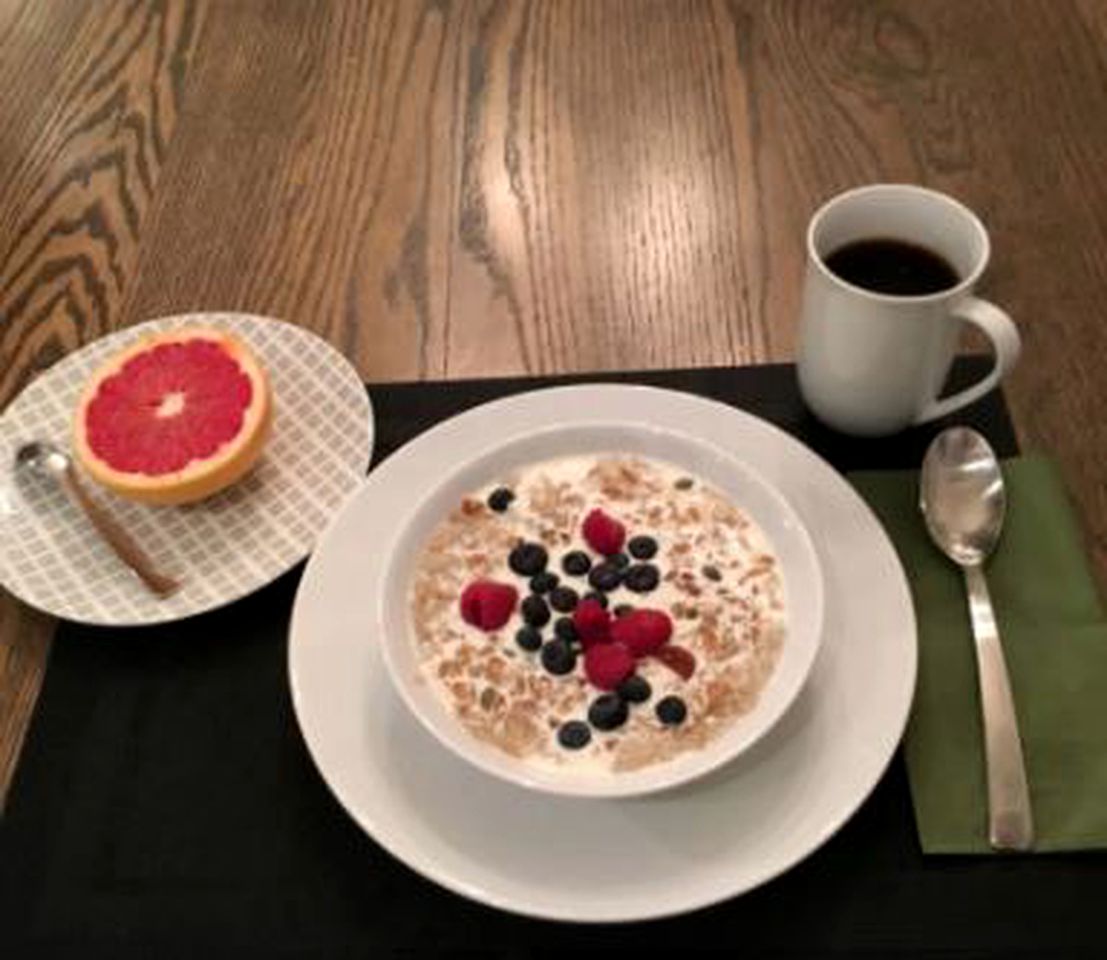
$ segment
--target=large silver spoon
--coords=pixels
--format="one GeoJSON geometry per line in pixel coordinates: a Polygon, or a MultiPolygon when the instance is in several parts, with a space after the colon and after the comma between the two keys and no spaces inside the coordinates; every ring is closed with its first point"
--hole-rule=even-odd
{"type": "Polygon", "coordinates": [[[984,437],[969,428],[954,427],[939,434],[928,448],[922,467],[920,504],[930,536],[942,551],[963,569],[975,642],[985,742],[989,813],[989,839],[992,847],[1001,850],[1028,850],[1033,844],[1033,828],[1029,794],[1015,709],[999,634],[982,566],[999,540],[1006,509],[1005,487],[998,459],[984,437]]]}
{"type": "Polygon", "coordinates": [[[125,565],[156,595],[163,597],[176,592],[179,582],[159,572],[147,555],[130,536],[85,490],[78,478],[70,457],[54,445],[44,442],[31,442],[21,446],[16,453],[16,469],[30,471],[60,483],[67,496],[83,511],[96,529],[125,565]]]}

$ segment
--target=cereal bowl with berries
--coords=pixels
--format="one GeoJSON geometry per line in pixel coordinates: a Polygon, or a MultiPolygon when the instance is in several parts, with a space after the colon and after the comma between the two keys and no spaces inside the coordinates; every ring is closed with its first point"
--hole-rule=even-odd
{"type": "Polygon", "coordinates": [[[548,430],[500,442],[449,472],[402,526],[382,587],[380,640],[391,679],[409,709],[442,744],[481,769],[523,786],[565,795],[612,797],[647,793],[684,783],[731,761],[763,736],[798,695],[817,653],[822,628],[823,582],[815,550],[796,514],[783,498],[735,455],[687,435],[635,425],[605,424],[548,430]]]}

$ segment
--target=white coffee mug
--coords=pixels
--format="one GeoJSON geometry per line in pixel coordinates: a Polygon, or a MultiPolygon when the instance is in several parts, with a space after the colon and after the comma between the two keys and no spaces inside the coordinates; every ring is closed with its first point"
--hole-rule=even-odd
{"type": "Polygon", "coordinates": [[[990,241],[980,219],[964,205],[944,194],[914,185],[876,184],[847,191],[829,200],[811,218],[807,236],[807,261],[798,360],[799,383],[804,400],[820,420],[843,432],[864,436],[880,436],[943,416],[968,405],[995,387],[1016,363],[1021,343],[1015,324],[1001,308],[970,295],[990,258],[990,241]],[[955,270],[960,281],[950,288],[926,295],[895,295],[875,292],[842,280],[827,267],[825,258],[845,245],[869,238],[905,241],[940,254],[955,270]],[[955,355],[961,321],[976,325],[994,344],[996,366],[976,384],[949,397],[938,399],[955,355]]]}

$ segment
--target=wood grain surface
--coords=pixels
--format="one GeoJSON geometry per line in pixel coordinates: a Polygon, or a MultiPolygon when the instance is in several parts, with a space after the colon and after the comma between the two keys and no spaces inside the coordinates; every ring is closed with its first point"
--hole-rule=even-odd
{"type": "MultiPolygon", "coordinates": [[[[198,0],[11,0],[0,4],[0,407],[58,357],[108,331],[158,315],[196,309],[240,309],[276,315],[316,330],[341,348],[371,380],[759,362],[793,357],[805,222],[816,205],[839,189],[874,180],[915,181],[954,193],[978,211],[992,230],[994,258],[983,292],[1011,310],[1025,337],[1026,357],[1008,385],[1023,443],[1059,458],[1082,510],[1101,583],[1107,585],[1107,437],[1103,305],[1107,300],[1107,136],[1102,104],[1107,82],[1107,5],[1097,0],[748,0],[542,0],[498,3],[437,0],[209,3],[198,0]]],[[[8,598],[0,602],[0,792],[6,789],[46,661],[50,624],[8,598]]]]}

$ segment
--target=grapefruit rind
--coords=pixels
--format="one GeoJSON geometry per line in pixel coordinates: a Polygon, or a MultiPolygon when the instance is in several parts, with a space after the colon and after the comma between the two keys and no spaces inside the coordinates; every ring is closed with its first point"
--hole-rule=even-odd
{"type": "Polygon", "coordinates": [[[246,475],[254,466],[261,455],[271,429],[273,413],[272,393],[266,373],[249,349],[237,338],[223,330],[196,327],[170,331],[146,337],[108,359],[91,377],[80,398],[74,423],[74,450],[79,462],[92,479],[126,499],[152,504],[179,505],[200,501],[226,488],[246,475]],[[154,475],[120,470],[103,460],[90,446],[86,433],[88,407],[106,379],[122,369],[129,360],[162,344],[182,343],[199,339],[216,342],[237,364],[250,381],[252,388],[251,402],[244,411],[241,429],[231,440],[225,443],[210,457],[194,460],[182,469],[154,475]]]}

